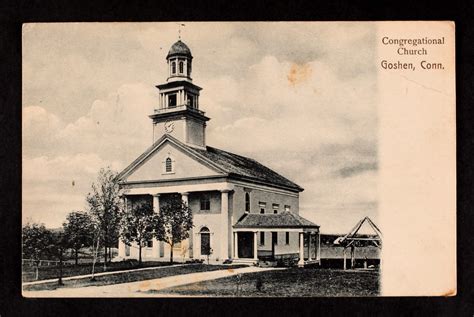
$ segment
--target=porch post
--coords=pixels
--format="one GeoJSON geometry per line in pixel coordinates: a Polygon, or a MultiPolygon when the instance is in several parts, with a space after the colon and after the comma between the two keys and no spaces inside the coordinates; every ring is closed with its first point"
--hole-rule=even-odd
{"type": "Polygon", "coordinates": [[[118,255],[120,258],[124,258],[125,256],[125,243],[120,239],[119,238],[118,251],[118,255]]]}
{"type": "MultiPolygon", "coordinates": [[[[118,249],[118,256],[121,258],[125,258],[125,243],[120,239],[119,238],[118,249]]],[[[124,209],[126,212],[127,208],[127,199],[126,195],[123,195],[123,203],[124,209]]]]}
{"type": "Polygon", "coordinates": [[[299,235],[299,258],[298,265],[299,267],[303,267],[304,265],[304,232],[300,232],[299,235]]]}
{"type": "Polygon", "coordinates": [[[308,261],[312,261],[311,252],[311,241],[313,232],[309,232],[308,235],[308,261]]]}
{"type": "MultiPolygon", "coordinates": [[[[187,254],[188,252],[188,257],[191,258],[193,257],[193,251],[192,253],[193,247],[193,231],[191,227],[190,232],[190,234],[188,239],[188,247],[187,254]]],[[[187,192],[182,192],[181,195],[182,202],[186,204],[189,208],[189,199],[188,197],[189,193],[187,192]]]]}
{"type": "Polygon", "coordinates": [[[234,259],[238,259],[239,258],[238,255],[238,232],[234,232],[233,234],[234,240],[234,259]]]}
{"type": "Polygon", "coordinates": [[[187,204],[185,205],[188,205],[188,197],[189,193],[187,192],[183,192],[182,194],[181,192],[181,197],[183,202],[187,204]]]}
{"type": "Polygon", "coordinates": [[[229,190],[221,190],[221,224],[222,232],[220,248],[221,248],[220,257],[222,261],[223,261],[229,258],[229,253],[228,249],[229,243],[228,244],[229,236],[229,227],[228,218],[229,214],[228,209],[229,202],[228,201],[228,196],[229,190]]]}
{"type": "Polygon", "coordinates": [[[351,269],[354,269],[355,267],[355,247],[353,243],[351,246],[351,269]]]}
{"type": "Polygon", "coordinates": [[[343,252],[343,261],[344,259],[343,269],[346,270],[346,247],[344,247],[343,252]]]}
{"type": "Polygon", "coordinates": [[[154,194],[153,197],[153,209],[155,213],[159,213],[160,209],[159,211],[159,198],[160,194],[154,194]]]}
{"type": "Polygon", "coordinates": [[[318,241],[317,250],[317,259],[318,261],[322,260],[320,258],[320,249],[321,251],[320,242],[320,233],[318,229],[317,236],[318,241]]]}
{"type": "Polygon", "coordinates": [[[254,251],[254,260],[258,260],[257,243],[257,236],[258,232],[256,230],[254,233],[253,247],[254,251]]]}
{"type": "MultiPolygon", "coordinates": [[[[154,237],[153,236],[152,243],[153,243],[152,248],[152,257],[154,258],[158,258],[159,256],[159,241],[154,237]]],[[[160,212],[159,207],[159,194],[154,194],[153,197],[153,209],[154,213],[158,213],[160,212]]]]}

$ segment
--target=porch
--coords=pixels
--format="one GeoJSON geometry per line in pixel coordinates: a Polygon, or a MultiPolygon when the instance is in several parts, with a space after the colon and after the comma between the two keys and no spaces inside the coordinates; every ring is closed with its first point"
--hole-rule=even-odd
{"type": "Polygon", "coordinates": [[[251,263],[257,263],[260,261],[280,262],[290,266],[293,261],[297,260],[297,264],[301,267],[308,264],[320,263],[320,243],[319,226],[291,212],[286,211],[279,214],[244,214],[233,227],[233,256],[234,262],[251,263]],[[265,236],[271,237],[270,241],[270,245],[264,243],[265,236]]]}
{"type": "MultiPolygon", "coordinates": [[[[158,214],[160,209],[166,202],[170,195],[180,195],[183,202],[187,204],[193,211],[193,222],[195,227],[190,230],[189,238],[184,240],[173,248],[174,260],[180,262],[193,259],[206,259],[206,255],[202,253],[201,240],[203,234],[202,229],[207,227],[208,233],[212,238],[209,242],[213,252],[211,260],[220,262],[231,257],[231,251],[227,244],[230,238],[230,222],[233,217],[228,217],[229,203],[229,196],[233,191],[234,185],[229,183],[219,183],[196,184],[156,187],[134,187],[126,189],[123,196],[125,208],[131,208],[134,200],[145,199],[151,202],[154,210],[158,214]],[[207,207],[201,204],[201,197],[206,197],[207,207]]],[[[142,251],[142,258],[146,261],[169,261],[170,246],[165,243],[154,238],[149,243],[142,251]]],[[[138,258],[138,247],[134,244],[127,247],[123,241],[119,241],[119,254],[118,259],[138,258]]]]}

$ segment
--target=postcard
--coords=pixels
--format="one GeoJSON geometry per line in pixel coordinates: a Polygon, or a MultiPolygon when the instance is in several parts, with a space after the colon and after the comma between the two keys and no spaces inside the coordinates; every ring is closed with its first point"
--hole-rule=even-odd
{"type": "Polygon", "coordinates": [[[22,285],[24,297],[325,297],[348,296],[456,296],[456,206],[455,23],[447,21],[334,22],[187,22],[145,23],[27,23],[23,25],[22,150],[22,285]]]}

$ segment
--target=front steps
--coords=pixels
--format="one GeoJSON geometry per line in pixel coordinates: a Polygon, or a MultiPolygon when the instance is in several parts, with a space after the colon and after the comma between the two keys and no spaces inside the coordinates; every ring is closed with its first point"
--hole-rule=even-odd
{"type": "Polygon", "coordinates": [[[257,264],[259,260],[258,259],[242,258],[232,259],[232,264],[242,264],[251,265],[255,265],[257,264]]]}

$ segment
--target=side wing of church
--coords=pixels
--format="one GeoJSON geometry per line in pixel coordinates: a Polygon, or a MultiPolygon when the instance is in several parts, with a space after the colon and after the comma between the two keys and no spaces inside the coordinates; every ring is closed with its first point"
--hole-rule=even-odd
{"type": "MultiPolygon", "coordinates": [[[[173,194],[180,194],[192,211],[194,225],[189,238],[173,248],[174,258],[178,261],[208,258],[219,263],[229,259],[235,262],[255,263],[261,260],[297,260],[299,265],[310,262],[319,262],[319,226],[299,216],[299,193],[303,191],[301,187],[255,160],[206,145],[206,126],[209,119],[199,107],[199,97],[201,88],[193,84],[191,76],[193,56],[188,46],[180,40],[171,47],[167,56],[168,76],[166,83],[156,86],[159,90],[158,106],[150,117],[153,122],[153,145],[119,174],[120,187],[124,190],[125,206],[129,208],[140,201],[149,200],[157,213],[173,194]]],[[[142,255],[145,260],[168,261],[170,256],[169,246],[161,241],[150,240],[142,255]]],[[[138,258],[138,247],[119,242],[119,259],[138,258]]]]}

